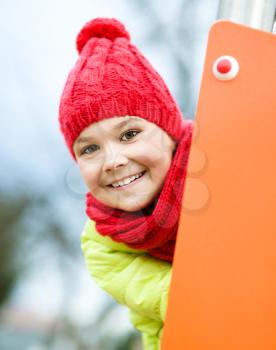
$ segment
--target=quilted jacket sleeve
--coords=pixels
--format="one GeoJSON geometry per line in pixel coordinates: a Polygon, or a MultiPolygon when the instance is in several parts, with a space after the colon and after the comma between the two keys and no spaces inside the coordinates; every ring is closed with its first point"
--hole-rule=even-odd
{"type": "Polygon", "coordinates": [[[171,276],[171,264],[167,262],[156,259],[150,256],[145,252],[132,249],[121,243],[117,243],[108,237],[104,237],[96,232],[94,221],[88,220],[84,229],[81,240],[81,244],[88,270],[99,286],[107,292],[119,303],[128,306],[133,314],[140,315],[136,318],[137,328],[142,329],[149,321],[157,321],[154,327],[162,326],[165,318],[169,288],[171,276]]]}

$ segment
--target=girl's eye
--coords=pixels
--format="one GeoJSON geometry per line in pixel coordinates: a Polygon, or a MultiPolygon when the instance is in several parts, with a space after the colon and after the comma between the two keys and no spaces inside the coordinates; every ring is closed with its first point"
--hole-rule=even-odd
{"type": "Polygon", "coordinates": [[[98,146],[96,145],[90,145],[86,147],[81,150],[81,155],[86,154],[90,154],[97,150],[98,148],[98,146]]]}
{"type": "Polygon", "coordinates": [[[139,132],[140,131],[134,130],[129,130],[124,133],[122,135],[120,139],[123,141],[127,141],[131,139],[136,136],[139,132]]]}

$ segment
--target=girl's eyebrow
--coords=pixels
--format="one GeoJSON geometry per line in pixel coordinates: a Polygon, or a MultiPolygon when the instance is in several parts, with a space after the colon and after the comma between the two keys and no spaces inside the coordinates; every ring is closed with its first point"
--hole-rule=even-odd
{"type": "Polygon", "coordinates": [[[142,120],[136,117],[129,117],[125,120],[124,120],[116,125],[117,126],[114,126],[113,130],[117,130],[121,128],[129,123],[133,121],[141,122],[142,120]]]}
{"type": "MultiPolygon", "coordinates": [[[[130,117],[125,120],[124,120],[113,127],[112,130],[116,130],[120,129],[131,122],[135,121],[140,122],[142,122],[142,120],[136,117],[130,117]]],[[[76,142],[77,144],[84,143],[89,141],[94,138],[90,136],[82,136],[84,137],[80,137],[76,142]]]]}
{"type": "Polygon", "coordinates": [[[91,137],[87,136],[89,137],[83,137],[79,138],[76,142],[76,144],[84,143],[90,141],[91,139],[91,137]]]}

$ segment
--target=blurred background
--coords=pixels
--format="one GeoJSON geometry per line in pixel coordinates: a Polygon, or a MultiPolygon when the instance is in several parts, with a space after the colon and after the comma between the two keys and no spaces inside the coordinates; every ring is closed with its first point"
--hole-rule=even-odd
{"type": "Polygon", "coordinates": [[[217,16],[218,0],[89,0],[72,1],[0,0],[1,65],[0,104],[1,111],[0,122],[1,137],[0,158],[0,319],[0,350],[141,350],[140,337],[128,320],[127,309],[117,304],[92,281],[85,267],[80,248],[80,236],[86,219],[84,206],[86,189],[80,178],[78,170],[65,147],[57,122],[59,99],[69,71],[77,59],[75,40],[77,33],[87,21],[98,16],[115,17],[122,21],[131,34],[132,41],[150,61],[164,79],[181,108],[186,118],[194,117],[209,28],[217,16]]]}

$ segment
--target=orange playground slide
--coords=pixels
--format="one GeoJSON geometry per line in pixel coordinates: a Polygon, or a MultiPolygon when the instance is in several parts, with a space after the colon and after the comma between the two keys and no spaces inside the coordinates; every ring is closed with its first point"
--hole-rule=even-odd
{"type": "Polygon", "coordinates": [[[276,350],[276,35],[226,21],[217,21],[210,30],[196,118],[196,128],[189,163],[189,172],[186,184],[175,255],[169,301],[162,342],[162,350],[276,350]]]}

